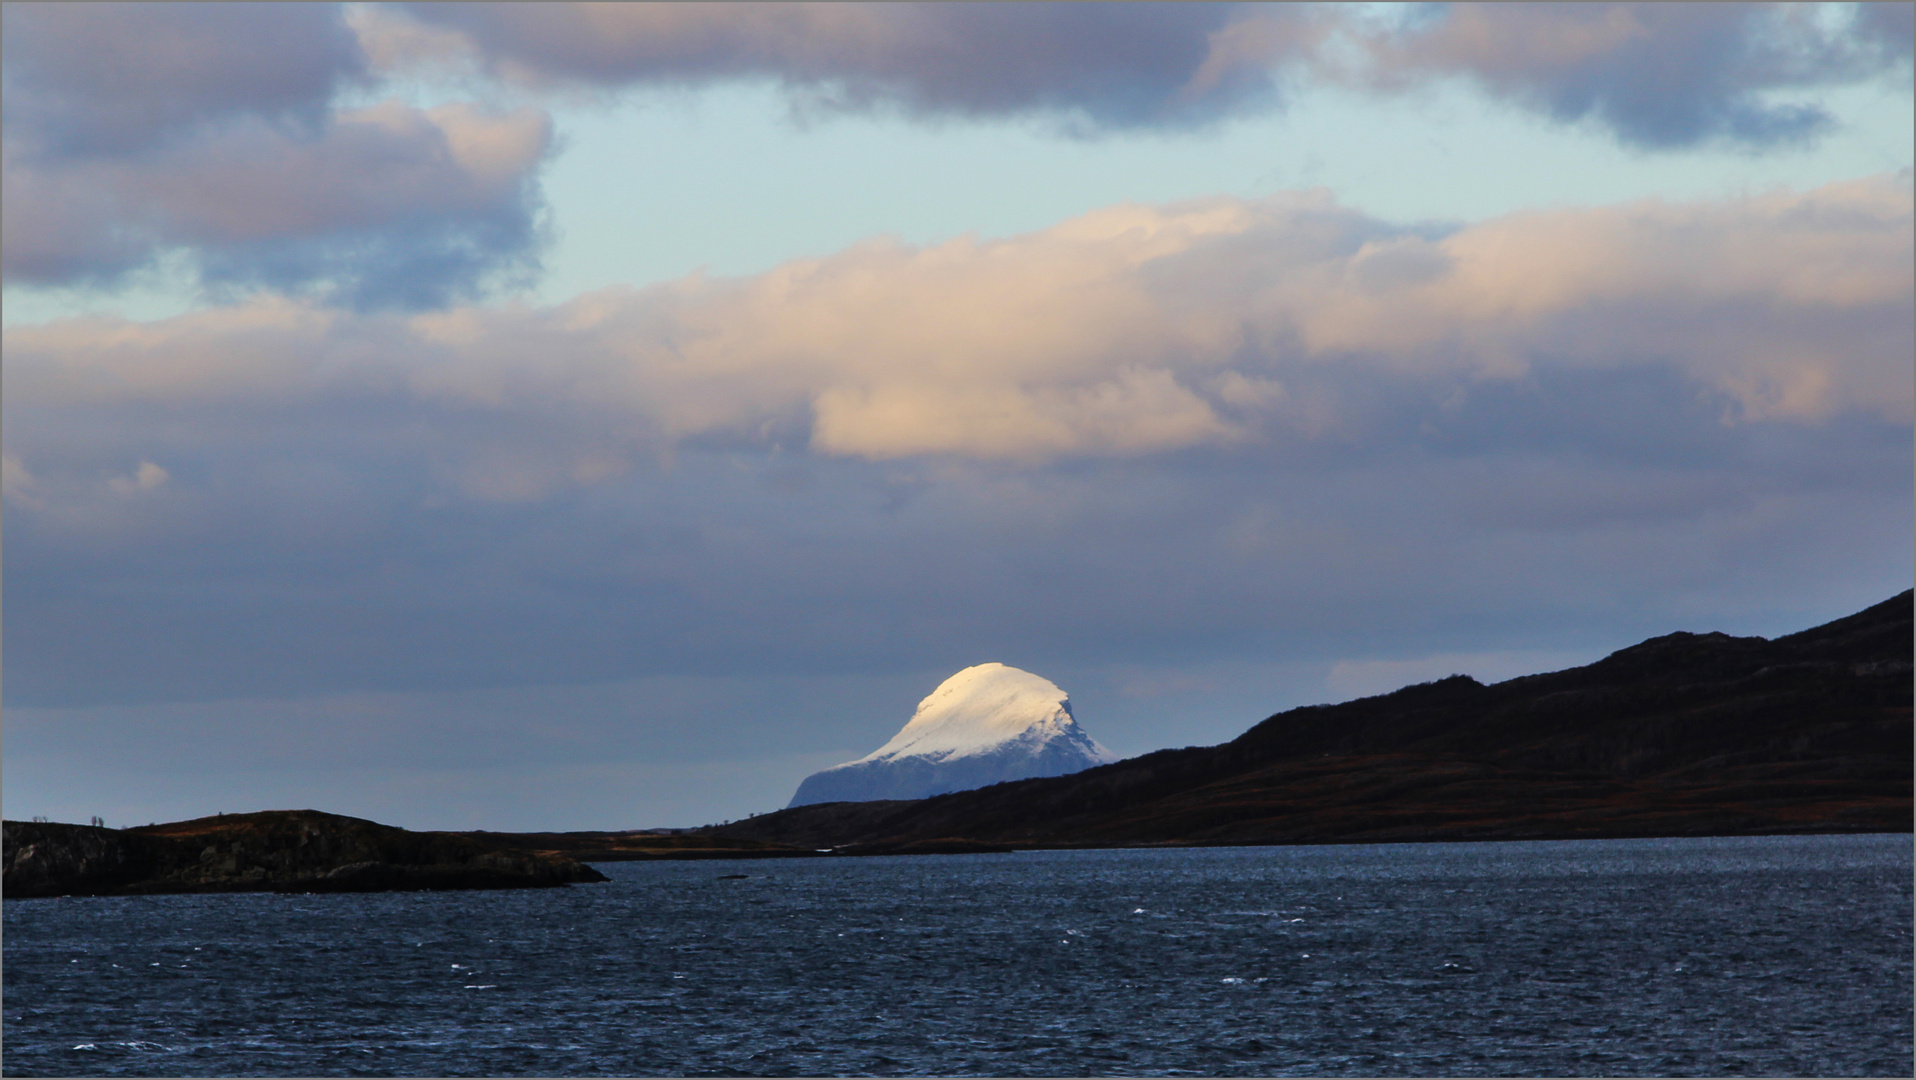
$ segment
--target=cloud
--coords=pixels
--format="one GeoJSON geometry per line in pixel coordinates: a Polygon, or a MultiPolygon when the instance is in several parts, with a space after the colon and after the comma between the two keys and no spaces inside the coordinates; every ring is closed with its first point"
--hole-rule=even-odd
{"type": "Polygon", "coordinates": [[[10,452],[0,452],[0,497],[27,507],[37,507],[41,505],[34,493],[36,483],[33,474],[19,458],[10,452]]]}
{"type": "MultiPolygon", "coordinates": [[[[1100,665],[1144,665],[1171,677],[1191,664],[1578,650],[1592,656],[1676,625],[1758,632],[1800,629],[1908,586],[1912,298],[1908,180],[1883,177],[1801,192],[1688,204],[1646,203],[1512,216],[1445,233],[1392,227],[1316,194],[1107,209],[1023,236],[915,247],[880,239],[752,277],[601,290],[566,304],[369,313],[270,296],[149,324],[88,317],[6,329],[0,380],[7,481],[9,703],[74,704],[593,682],[676,672],[733,675],[951,670],[997,655],[1063,680],[1100,665]]],[[[1219,738],[1257,717],[1181,716],[1174,731],[1134,718],[1136,747],[1219,738]]]]}
{"type": "Polygon", "coordinates": [[[1899,58],[1908,61],[1916,51],[1916,6],[1898,2],[1866,2],[1857,5],[1856,30],[1870,48],[1877,50],[1890,59],[1899,58]]]}
{"type": "Polygon", "coordinates": [[[1494,95],[1564,122],[1593,121],[1635,147],[1670,150],[1716,139],[1754,147],[1813,138],[1830,128],[1831,116],[1813,101],[1777,101],[1774,94],[1858,82],[1907,69],[1910,50],[1907,16],[1899,5],[1862,5],[1857,9],[1775,4],[1457,4],[1427,6],[1393,18],[1340,5],[1181,5],[737,4],[722,9],[694,4],[600,5],[412,4],[369,10],[357,24],[368,52],[394,68],[459,59],[510,81],[536,87],[690,86],[724,80],[765,79],[781,83],[802,112],[894,108],[925,117],[1056,116],[1092,128],[1185,127],[1273,105],[1283,85],[1330,81],[1386,93],[1410,92],[1436,79],[1467,77],[1494,95]]]}
{"type": "MultiPolygon", "coordinates": [[[[467,104],[353,106],[391,79],[434,78],[451,64],[537,94],[769,80],[782,84],[800,114],[892,109],[923,118],[1050,117],[1074,132],[1197,125],[1271,106],[1287,84],[1331,81],[1392,95],[1455,76],[1564,122],[1597,122],[1635,146],[1669,149],[1720,139],[1755,147],[1817,136],[1832,121],[1813,100],[1776,97],[1908,70],[1908,15],[1895,5],[1838,11],[1769,5],[1454,5],[1391,21],[1340,7],[1133,4],[379,5],[16,4],[5,9],[5,216],[0,263],[11,285],[114,288],[167,254],[180,254],[217,296],[258,287],[368,308],[425,309],[473,298],[495,284],[529,282],[545,235],[537,171],[555,146],[549,117],[535,106],[504,113],[467,104]]],[[[1101,413],[1109,396],[1152,394],[1185,431],[1208,426],[1189,401],[1173,402],[1146,372],[1090,401],[1052,403],[1053,410],[1101,413]]],[[[832,415],[896,407],[853,395],[835,399],[832,415]]]]}
{"type": "Polygon", "coordinates": [[[1862,5],[1859,12],[1821,5],[1634,3],[1612,4],[1458,4],[1446,5],[1440,13],[1382,30],[1356,32],[1370,60],[1360,79],[1382,89],[1408,89],[1434,77],[1466,76],[1496,95],[1564,122],[1594,121],[1628,144],[1650,149],[1673,149],[1718,139],[1758,147],[1808,139],[1829,130],[1833,117],[1813,102],[1775,100],[1775,93],[1863,81],[1907,69],[1911,37],[1885,5],[1862,5]]]}
{"type": "Polygon", "coordinates": [[[365,57],[336,4],[90,3],[86,4],[7,4],[4,14],[4,118],[8,138],[34,159],[124,156],[159,147],[207,127],[238,120],[263,121],[288,131],[321,129],[335,92],[366,75],[365,57]]]}
{"type": "MultiPolygon", "coordinates": [[[[85,317],[6,329],[0,378],[7,484],[9,703],[78,704],[605,681],[646,675],[944,671],[1013,655],[1064,683],[1095,665],[1144,665],[1165,675],[1219,660],[1323,660],[1614,648],[1673,627],[1776,633],[1847,612],[1907,586],[1911,532],[1911,203],[1907,177],[1696,203],[1649,202],[1510,216],[1450,231],[1402,228],[1339,205],[1323,192],[1106,209],[1025,235],[916,247],[881,238],[759,275],[602,290],[561,305],[366,312],[271,296],[151,323],[85,317]],[[168,473],[149,497],[121,494],[142,461],[168,473]]],[[[1255,719],[1206,716],[1164,735],[1137,719],[1133,746],[1210,738],[1255,719]]]]}
{"type": "MultiPolygon", "coordinates": [[[[429,61],[456,50],[442,35],[420,35],[419,25],[454,31],[465,40],[465,51],[499,76],[525,84],[605,87],[696,84],[727,79],[771,79],[783,84],[806,109],[859,110],[888,106],[925,116],[991,117],[1039,113],[1072,115],[1099,127],[1197,123],[1269,95],[1272,84],[1265,66],[1220,65],[1213,60],[1213,41],[1239,14],[1230,4],[898,4],[744,3],[718,8],[697,4],[600,5],[402,4],[408,20],[377,11],[361,24],[372,51],[393,63],[411,40],[429,61]]],[[[1279,14],[1265,17],[1288,32],[1266,31],[1267,50],[1282,40],[1308,41],[1309,22],[1279,14]]]]}
{"type": "Polygon", "coordinates": [[[119,495],[128,496],[155,490],[166,484],[170,477],[169,473],[163,468],[149,461],[142,461],[132,475],[116,476],[109,479],[108,485],[112,491],[119,495]]]}
{"type": "Polygon", "coordinates": [[[464,104],[424,110],[391,102],[338,114],[313,135],[290,134],[264,122],[244,121],[132,160],[104,156],[37,164],[9,148],[5,164],[5,273],[13,283],[49,285],[114,281],[171,249],[194,254],[202,281],[217,286],[258,287],[312,294],[364,308],[432,306],[472,294],[492,277],[535,268],[541,204],[533,176],[553,142],[550,120],[536,109],[495,115],[464,104]]]}
{"type": "Polygon", "coordinates": [[[994,241],[968,237],[921,249],[882,238],[744,279],[694,277],[648,289],[608,288],[555,307],[466,307],[409,316],[375,316],[269,298],[150,324],[81,319],[7,331],[8,392],[38,407],[140,400],[249,406],[366,395],[435,410],[518,417],[574,446],[578,458],[507,467],[508,445],[493,447],[475,488],[531,499],[576,476],[616,476],[627,456],[709,438],[883,461],[937,455],[1033,463],[1068,457],[1132,456],[1252,440],[1361,438],[1394,397],[1443,400],[1485,385],[1535,380],[1549,371],[1667,370],[1733,424],[1774,418],[1812,424],[1852,410],[1906,424],[1912,411],[1911,211],[1908,177],[1881,177],[1718,202],[1632,204],[1512,215],[1441,234],[1402,230],[1338,205],[1324,192],[1104,209],[1039,232],[994,241]]]}
{"type": "MultiPolygon", "coordinates": [[[[295,696],[356,690],[570,684],[669,674],[739,676],[953,670],[984,658],[1017,656],[1077,692],[1085,665],[1133,664],[1171,674],[1192,663],[1576,649],[1591,657],[1670,628],[1776,633],[1845,613],[1908,585],[1910,430],[1854,415],[1816,427],[1769,421],[1726,427],[1679,395],[1642,415],[1582,418],[1619,444],[1553,429],[1553,410],[1608,405],[1645,382],[1621,371],[1489,396],[1447,416],[1439,406],[1403,410],[1362,444],[1245,443],[1210,451],[1013,466],[961,460],[915,463],[801,456],[739,446],[685,446],[670,463],[517,503],[453,497],[436,461],[523,431],[496,421],[461,430],[454,415],[346,401],[302,410],[89,410],[25,417],[8,401],[7,435],[46,493],[43,510],[7,506],[8,706],[295,696]],[[174,471],[163,498],[118,498],[98,478],[145,453],[174,471]],[[1645,461],[1639,442],[1675,443],[1645,461]]],[[[1133,746],[1180,745],[1181,730],[1152,727],[1148,711],[1135,722],[1133,746]]],[[[1201,719],[1210,738],[1257,719],[1254,701],[1233,717],[1201,719]]],[[[631,721],[625,710],[589,713],[611,735],[631,721]]],[[[754,713],[767,726],[791,719],[777,706],[754,713]]],[[[710,728],[694,701],[678,722],[710,728]]]]}
{"type": "Polygon", "coordinates": [[[1283,82],[1331,79],[1389,92],[1460,74],[1513,101],[1568,122],[1592,118],[1638,146],[1674,147],[1718,137],[1758,144],[1813,135],[1829,121],[1814,103],[1776,103],[1768,93],[1861,81],[1905,69],[1911,50],[1907,6],[1726,4],[1442,5],[1391,18],[1336,5],[1164,4],[577,4],[11,4],[5,15],[5,118],[8,137],[28,158],[125,157],[195,138],[230,123],[262,123],[289,135],[323,132],[339,92],[451,64],[480,69],[526,88],[694,86],[729,80],[776,80],[807,112],[891,108],[926,117],[1056,116],[1094,128],[1191,125],[1270,106],[1283,82]]]}
{"type": "MultiPolygon", "coordinates": [[[[222,745],[233,768],[305,761],[318,744],[369,799],[407,785],[355,761],[441,762],[456,741],[487,799],[540,748],[614,761],[816,751],[821,761],[898,722],[889,707],[847,720],[848,685],[887,679],[907,708],[926,680],[991,657],[1045,672],[1093,709],[1100,670],[1150,673],[1119,732],[1136,749],[1229,737],[1270,709],[1346,688],[1558,654],[1586,658],[1673,627],[1767,634],[1802,628],[1907,588],[1911,537],[1911,197],[1908,174],[1737,199],[1562,209],[1439,229],[1380,222],[1316,192],[1106,209],[1025,235],[914,246],[883,237],[758,275],[601,290],[553,307],[462,303],[488,276],[526,270],[537,247],[537,170],[553,138],[543,113],[364,104],[380,79],[465,62],[545,92],[777,79],[801,112],[894,107],[919,118],[1039,116],[1078,130],[1192,125],[1266,106],[1286,78],[1347,79],[1387,96],[1460,75],[1565,122],[1602,124],[1640,147],[1814,136],[1814,99],[1778,111],[1779,92],[1878,77],[1908,57],[1906,6],[1857,14],[1425,11],[1393,29],[1318,10],[927,7],[594,9],[508,30],[523,13],[359,8],[344,46],[335,9],[134,8],[154,48],[34,30],[51,6],[7,5],[5,255],[9,282],[108,283],[161,252],[187,252],[212,286],[268,286],[246,301],[149,324],[87,317],[7,329],[3,347],[9,709],[40,704],[21,786],[46,785],[48,761],[97,764],[100,731],[138,732],[176,756],[108,763],[129,784],[222,745]],[[1525,65],[1525,53],[1602,18],[1666,19],[1555,66],[1525,65]],[[1276,659],[1298,691],[1204,691],[1209,677],[1276,659]],[[193,19],[288,19],[270,51],[193,19]],[[1611,69],[1664,76],[1662,105],[1632,96],[1611,69]],[[376,691],[444,694],[433,702],[366,701],[376,691]],[[1472,53],[1468,20],[1501,20],[1472,53]],[[509,701],[496,686],[547,687],[509,701]]],[[[516,806],[651,782],[628,770],[558,776],[516,806]]],[[[604,824],[602,807],[552,826],[604,824]]]]}
{"type": "Polygon", "coordinates": [[[472,296],[487,284],[536,271],[542,204],[535,175],[553,143],[550,119],[536,108],[498,113],[459,103],[424,110],[394,101],[357,109],[336,106],[341,90],[370,88],[366,57],[337,5],[33,4],[6,7],[6,101],[3,266],[9,285],[112,287],[169,252],[186,252],[202,284],[226,291],[263,287],[371,308],[420,308],[472,296]]]}

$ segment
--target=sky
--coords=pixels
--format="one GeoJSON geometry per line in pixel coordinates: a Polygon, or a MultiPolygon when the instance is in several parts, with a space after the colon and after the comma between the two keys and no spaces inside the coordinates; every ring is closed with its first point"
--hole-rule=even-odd
{"type": "Polygon", "coordinates": [[[1671,630],[1787,634],[1882,601],[1916,579],[1916,285],[1912,279],[1912,9],[1891,5],[251,5],[6,3],[0,36],[4,663],[0,796],[6,816],[125,824],[303,806],[416,828],[618,829],[705,824],[783,807],[804,775],[880,746],[948,674],[996,660],[1064,687],[1085,730],[1120,755],[1228,740],[1272,713],[1464,672],[1486,681],[1571,666],[1671,630]]]}

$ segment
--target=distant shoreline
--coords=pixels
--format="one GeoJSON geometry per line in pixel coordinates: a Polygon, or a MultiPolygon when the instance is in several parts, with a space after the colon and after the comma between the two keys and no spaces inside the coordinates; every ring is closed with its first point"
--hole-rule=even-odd
{"type": "MultiPolygon", "coordinates": [[[[71,866],[63,876],[15,882],[15,845],[46,844],[48,835],[80,830],[138,836],[198,822],[171,823],[118,831],[68,824],[6,821],[7,863],[6,900],[109,896],[269,892],[306,893],[515,889],[607,880],[589,865],[609,862],[859,858],[922,855],[998,854],[1034,851],[1179,850],[1276,847],[1373,846],[1397,844],[1722,839],[1741,837],[1891,835],[1916,833],[1908,821],[1893,825],[1819,823],[1795,829],[1683,832],[1588,832],[1572,834],[1442,834],[1220,842],[1075,843],[993,844],[957,839],[894,845],[852,845],[830,850],[806,849],[760,842],[733,845],[720,836],[704,846],[692,843],[650,850],[599,842],[633,837],[634,833],[572,833],[413,832],[380,825],[413,840],[440,838],[511,840],[485,849],[495,862],[520,860],[518,873],[473,874],[470,867],[418,863],[409,874],[403,864],[390,863],[374,872],[365,863],[349,864],[358,875],[286,877],[218,873],[197,877],[147,873],[109,879],[71,866]],[[548,867],[544,875],[527,867],[548,867]],[[582,875],[567,863],[591,872],[582,875]]],[[[317,815],[314,811],[271,811],[226,817],[260,820],[317,815]]]]}
{"type": "Polygon", "coordinates": [[[1682,633],[1655,638],[1587,666],[1487,686],[1461,675],[1343,704],[1305,707],[1273,716],[1226,745],[1160,751],[1062,776],[1007,782],[915,800],[815,803],[697,829],[606,832],[418,832],[312,811],[267,811],[119,830],[6,821],[6,895],[548,887],[602,879],[590,862],[983,853],[1008,851],[1916,833],[1912,725],[1912,591],[1855,614],[1778,640],[1682,633]]]}
{"type": "Polygon", "coordinates": [[[522,852],[499,845],[487,846],[454,834],[413,832],[352,817],[303,810],[234,814],[125,829],[52,823],[5,821],[0,827],[4,842],[4,879],[0,886],[8,900],[60,896],[123,896],[189,893],[260,892],[318,893],[559,887],[607,880],[597,870],[561,855],[522,852]]]}

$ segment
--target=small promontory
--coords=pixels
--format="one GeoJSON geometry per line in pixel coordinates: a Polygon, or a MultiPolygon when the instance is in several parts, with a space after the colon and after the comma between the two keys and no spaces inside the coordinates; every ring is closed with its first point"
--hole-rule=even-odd
{"type": "Polygon", "coordinates": [[[3,826],[4,893],[7,899],[55,896],[228,892],[355,892],[552,887],[609,880],[590,866],[556,854],[487,846],[467,836],[437,832],[414,832],[366,820],[310,810],[295,810],[226,815],[126,829],[54,823],[6,821],[3,826]]]}

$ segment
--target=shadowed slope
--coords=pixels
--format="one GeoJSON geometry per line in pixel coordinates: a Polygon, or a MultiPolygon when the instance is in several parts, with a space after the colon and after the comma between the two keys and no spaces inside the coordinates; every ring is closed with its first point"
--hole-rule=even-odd
{"type": "Polygon", "coordinates": [[[409,831],[365,820],[308,810],[225,815],[124,830],[65,824],[5,821],[4,826],[4,888],[7,897],[256,891],[353,892],[401,890],[547,887],[607,880],[596,871],[569,858],[484,845],[457,834],[409,831]]]}
{"type": "Polygon", "coordinates": [[[1907,592],[1855,615],[1773,641],[1720,634],[1671,633],[1622,650],[1592,665],[1485,686],[1463,675],[1343,704],[1289,709],[1222,746],[1166,750],[1060,778],[1019,781],[917,801],[799,807],[704,831],[708,834],[809,846],[859,846],[874,850],[941,839],[1048,846],[1616,836],[1907,830],[1911,827],[1912,594],[1907,592]]]}

